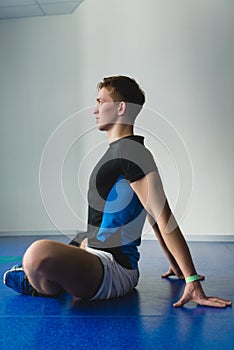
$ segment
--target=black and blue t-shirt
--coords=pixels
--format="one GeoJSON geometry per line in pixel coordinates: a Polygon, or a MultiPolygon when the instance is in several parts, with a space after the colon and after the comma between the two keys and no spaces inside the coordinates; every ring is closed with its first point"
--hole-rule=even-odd
{"type": "Polygon", "coordinates": [[[131,187],[129,183],[139,180],[149,173],[157,170],[154,160],[150,152],[144,145],[144,138],[140,136],[131,135],[112,142],[106,152],[96,165],[90,177],[88,195],[88,227],[87,231],[88,239],[88,246],[97,249],[103,250],[111,253],[119,264],[129,269],[136,269],[139,258],[138,246],[141,244],[141,235],[146,216],[146,212],[137,196],[131,187]]]}

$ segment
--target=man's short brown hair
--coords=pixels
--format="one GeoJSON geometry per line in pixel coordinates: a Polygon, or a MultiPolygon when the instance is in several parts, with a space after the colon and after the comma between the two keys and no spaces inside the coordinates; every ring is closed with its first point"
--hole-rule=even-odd
{"type": "Polygon", "coordinates": [[[123,101],[128,103],[129,118],[130,117],[134,119],[140,111],[142,107],[145,102],[145,95],[143,91],[139,86],[137,82],[132,78],[125,76],[118,76],[105,77],[102,82],[99,82],[97,86],[99,90],[105,87],[109,92],[111,96],[115,102],[119,102],[123,101]]]}

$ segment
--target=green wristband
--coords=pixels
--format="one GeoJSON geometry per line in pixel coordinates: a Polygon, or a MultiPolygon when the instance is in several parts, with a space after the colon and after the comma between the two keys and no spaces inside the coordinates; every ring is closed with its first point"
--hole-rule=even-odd
{"type": "Polygon", "coordinates": [[[194,281],[199,280],[199,276],[197,275],[193,275],[185,278],[186,283],[189,283],[194,281]]]}

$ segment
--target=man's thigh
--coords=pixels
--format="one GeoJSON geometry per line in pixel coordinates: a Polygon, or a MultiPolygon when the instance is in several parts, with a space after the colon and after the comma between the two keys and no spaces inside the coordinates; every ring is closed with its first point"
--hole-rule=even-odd
{"type": "Polygon", "coordinates": [[[75,296],[83,298],[91,298],[97,291],[102,282],[103,274],[103,265],[98,257],[80,248],[58,242],[47,240],[41,240],[33,243],[26,252],[23,259],[23,265],[27,276],[32,284],[37,287],[43,279],[61,286],[65,290],[75,296]]]}

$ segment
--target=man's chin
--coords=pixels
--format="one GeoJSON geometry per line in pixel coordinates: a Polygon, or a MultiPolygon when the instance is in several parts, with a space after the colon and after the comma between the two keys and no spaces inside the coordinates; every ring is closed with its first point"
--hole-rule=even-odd
{"type": "Polygon", "coordinates": [[[106,129],[104,125],[98,125],[98,130],[101,131],[106,131],[106,129]]]}
{"type": "Polygon", "coordinates": [[[98,127],[99,131],[107,131],[115,124],[98,124],[98,127]]]}

